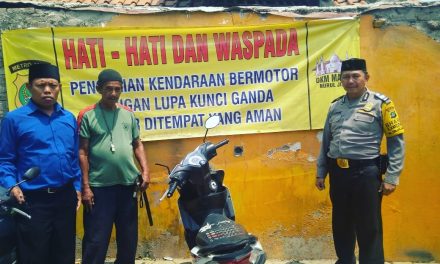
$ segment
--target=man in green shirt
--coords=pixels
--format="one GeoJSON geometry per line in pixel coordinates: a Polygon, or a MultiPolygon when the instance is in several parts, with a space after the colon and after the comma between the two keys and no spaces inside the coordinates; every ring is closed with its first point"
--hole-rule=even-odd
{"type": "Polygon", "coordinates": [[[106,69],[98,75],[97,90],[101,95],[101,99],[97,104],[87,107],[80,112],[78,118],[80,141],[79,157],[83,177],[82,186],[82,200],[84,207],[84,234],[82,252],[82,264],[89,264],[104,263],[114,222],[116,229],[117,254],[115,263],[129,264],[134,263],[137,245],[138,233],[137,200],[133,194],[136,190],[136,177],[141,174],[144,183],[140,186],[141,192],[147,188],[150,180],[147,161],[142,142],[139,138],[139,130],[133,113],[129,108],[117,103],[122,91],[122,77],[116,70],[106,69]],[[140,174],[134,162],[133,153],[139,164],[141,170],[140,174]]]}

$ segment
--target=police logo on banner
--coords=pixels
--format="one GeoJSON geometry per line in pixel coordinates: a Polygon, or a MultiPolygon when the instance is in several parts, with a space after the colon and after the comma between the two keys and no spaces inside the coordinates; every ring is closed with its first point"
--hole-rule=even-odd
{"type": "Polygon", "coordinates": [[[16,74],[15,78],[13,82],[16,89],[15,98],[14,103],[15,101],[15,107],[19,107],[27,104],[31,97],[31,93],[26,87],[28,80],[28,70],[31,65],[36,64],[44,63],[43,61],[35,60],[27,60],[21,61],[8,66],[9,70],[10,70],[11,74],[16,74]],[[22,70],[26,72],[25,74],[21,74],[22,70]]]}

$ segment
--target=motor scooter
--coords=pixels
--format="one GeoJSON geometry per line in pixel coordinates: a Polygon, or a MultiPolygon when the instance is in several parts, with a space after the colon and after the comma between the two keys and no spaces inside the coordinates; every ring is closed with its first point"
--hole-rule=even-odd
{"type": "Polygon", "coordinates": [[[226,139],[216,144],[205,142],[208,130],[217,126],[220,121],[217,115],[209,117],[205,124],[206,132],[202,143],[193,151],[187,154],[185,158],[170,171],[168,167],[162,164],[156,164],[167,168],[169,177],[168,188],[160,200],[172,197],[176,189],[179,193],[178,206],[184,229],[185,239],[193,257],[194,262],[198,264],[208,263],[220,263],[225,264],[236,263],[245,264],[250,263],[263,264],[266,259],[266,255],[261,245],[256,237],[246,231],[244,227],[235,222],[235,214],[231,196],[227,187],[223,185],[224,171],[213,169],[208,162],[217,155],[217,149],[227,144],[230,140],[226,139]]]}
{"type": "Polygon", "coordinates": [[[17,263],[16,256],[16,231],[14,218],[13,218],[15,214],[18,214],[31,220],[31,216],[23,211],[17,208],[18,205],[14,197],[11,197],[10,194],[11,190],[16,186],[18,186],[22,183],[32,179],[36,177],[40,174],[40,169],[37,167],[33,167],[28,169],[23,176],[23,180],[15,184],[15,185],[8,189],[0,187],[0,264],[13,264],[17,263]]]}

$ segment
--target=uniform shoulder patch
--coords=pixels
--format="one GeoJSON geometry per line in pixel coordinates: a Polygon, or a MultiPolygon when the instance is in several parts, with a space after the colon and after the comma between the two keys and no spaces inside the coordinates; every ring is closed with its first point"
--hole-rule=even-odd
{"type": "Polygon", "coordinates": [[[344,97],[344,95],[341,96],[335,99],[330,103],[332,103],[336,102],[344,97]]]}
{"type": "Polygon", "coordinates": [[[375,93],[374,97],[384,102],[384,103],[388,103],[387,104],[391,102],[389,98],[388,97],[384,95],[379,93],[375,93]]]}

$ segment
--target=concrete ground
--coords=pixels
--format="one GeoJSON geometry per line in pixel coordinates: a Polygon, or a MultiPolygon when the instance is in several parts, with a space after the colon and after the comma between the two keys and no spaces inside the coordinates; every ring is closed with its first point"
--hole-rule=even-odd
{"type": "MultiPolygon", "coordinates": [[[[334,264],[335,261],[331,260],[312,260],[298,261],[278,260],[267,260],[266,263],[269,264],[321,264],[334,264]]],[[[136,260],[136,264],[189,264],[191,263],[191,259],[175,259],[165,260],[161,259],[163,260],[136,260]]],[[[111,262],[106,262],[106,264],[109,264],[113,262],[111,262]]]]}
{"type": "MultiPolygon", "coordinates": [[[[266,263],[269,264],[333,264],[336,262],[333,260],[310,260],[298,261],[278,260],[267,260],[266,263]]],[[[136,264],[189,264],[191,263],[191,259],[174,259],[172,260],[138,260],[137,259],[136,264]]]]}
{"type": "MultiPolygon", "coordinates": [[[[270,259],[265,262],[268,264],[334,264],[336,260],[303,260],[299,261],[293,260],[278,260],[270,259]]],[[[167,258],[165,259],[160,259],[152,260],[150,259],[136,260],[135,264],[191,264],[191,259],[179,259],[167,258]]],[[[384,264],[416,264],[418,263],[412,262],[387,262],[384,264]]],[[[113,263],[112,259],[107,260],[104,264],[111,264],[113,263]]],[[[440,264],[440,263],[430,262],[428,263],[433,264],[440,264]]]]}
{"type": "MultiPolygon", "coordinates": [[[[174,259],[171,258],[167,259],[159,259],[153,260],[149,259],[141,260],[136,260],[135,264],[191,264],[191,259],[174,259]]],[[[279,260],[267,260],[266,263],[269,264],[333,264],[336,262],[333,260],[307,260],[299,261],[279,260]]],[[[105,264],[110,264],[114,262],[111,260],[107,260],[105,264]]]]}

